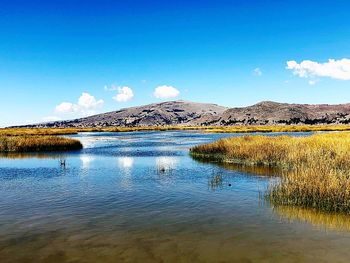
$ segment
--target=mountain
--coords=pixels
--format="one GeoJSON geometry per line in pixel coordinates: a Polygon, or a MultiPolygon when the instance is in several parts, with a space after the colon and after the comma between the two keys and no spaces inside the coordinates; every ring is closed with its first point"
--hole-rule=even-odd
{"type": "Polygon", "coordinates": [[[234,125],[266,125],[313,124],[345,124],[350,123],[350,104],[345,104],[333,105],[323,104],[317,105],[280,103],[268,101],[261,102],[251,106],[246,107],[228,108],[214,104],[190,102],[179,100],[159,103],[136,107],[127,108],[115,111],[72,120],[51,122],[31,125],[27,125],[24,127],[94,127],[117,126],[127,127],[134,126],[160,126],[165,125],[200,126],[217,125],[221,126],[234,125]]]}
{"type": "Polygon", "coordinates": [[[255,125],[298,124],[346,124],[350,122],[350,104],[329,105],[325,104],[312,105],[308,104],[296,104],[280,103],[269,101],[264,101],[251,106],[238,108],[232,108],[225,111],[222,115],[220,121],[216,124],[221,125],[255,125]]]}
{"type": "Polygon", "coordinates": [[[200,125],[212,121],[218,121],[222,113],[229,108],[216,105],[217,104],[198,103],[183,101],[172,101],[147,105],[143,106],[127,108],[116,111],[100,114],[78,119],[63,121],[59,121],[25,126],[28,127],[95,127],[118,126],[128,127],[133,126],[151,126],[174,125],[200,125]]]}

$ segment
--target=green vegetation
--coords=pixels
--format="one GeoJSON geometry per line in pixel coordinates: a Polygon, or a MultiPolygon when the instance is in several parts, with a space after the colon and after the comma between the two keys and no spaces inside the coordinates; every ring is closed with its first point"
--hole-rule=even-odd
{"type": "Polygon", "coordinates": [[[268,200],[277,205],[295,205],[303,207],[309,207],[325,211],[343,212],[350,213],[350,133],[345,132],[343,133],[334,133],[318,134],[307,137],[297,137],[279,136],[275,137],[259,136],[250,136],[222,139],[214,143],[198,146],[191,149],[191,154],[195,157],[224,162],[241,163],[252,165],[277,166],[283,168],[280,180],[273,184],[268,190],[266,196],[268,200]]]}
{"type": "Polygon", "coordinates": [[[78,140],[67,138],[55,136],[51,136],[43,135],[45,136],[32,135],[28,136],[27,134],[23,136],[0,136],[0,152],[10,153],[13,152],[38,152],[53,151],[57,151],[78,150],[82,148],[82,144],[78,140]]]}

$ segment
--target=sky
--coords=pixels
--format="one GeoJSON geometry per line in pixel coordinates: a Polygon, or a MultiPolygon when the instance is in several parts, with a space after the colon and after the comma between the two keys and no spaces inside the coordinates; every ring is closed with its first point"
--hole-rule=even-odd
{"type": "Polygon", "coordinates": [[[140,1],[136,0],[92,1],[66,0],[36,1],[0,0],[0,127],[64,119],[70,119],[140,105],[178,99],[199,102],[208,102],[230,107],[245,106],[265,100],[293,103],[324,103],[333,104],[350,102],[350,1],[246,0],[188,1],[140,1]]]}

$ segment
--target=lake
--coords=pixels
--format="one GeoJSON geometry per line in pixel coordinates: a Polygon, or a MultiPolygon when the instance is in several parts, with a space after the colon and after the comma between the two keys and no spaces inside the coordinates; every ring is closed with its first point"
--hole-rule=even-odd
{"type": "MultiPolygon", "coordinates": [[[[239,136],[243,134],[210,134],[193,131],[174,131],[170,132],[100,133],[86,133],[69,136],[80,139],[84,146],[83,151],[61,154],[29,154],[0,156],[0,262],[143,262],[338,262],[350,262],[350,217],[338,214],[326,214],[315,211],[293,207],[275,207],[264,201],[263,195],[269,184],[275,182],[278,170],[200,162],[191,158],[187,152],[191,146],[214,141],[222,137],[239,136]],[[65,161],[65,165],[60,165],[60,160],[65,161]]],[[[306,135],[297,133],[290,136],[306,135]]]]}

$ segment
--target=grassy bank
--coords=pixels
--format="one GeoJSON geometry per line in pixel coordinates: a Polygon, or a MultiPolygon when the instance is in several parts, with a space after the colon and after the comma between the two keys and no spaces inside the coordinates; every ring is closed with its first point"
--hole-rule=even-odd
{"type": "Polygon", "coordinates": [[[235,163],[239,162],[252,165],[278,166],[284,168],[282,175],[281,180],[270,187],[266,196],[272,203],[282,205],[296,205],[304,207],[310,207],[326,211],[346,212],[350,214],[350,133],[338,133],[318,134],[307,137],[296,137],[280,136],[276,137],[258,136],[247,136],[220,140],[210,144],[198,146],[191,149],[191,154],[196,157],[235,163]]]}
{"type": "Polygon", "coordinates": [[[78,140],[67,138],[55,136],[49,136],[45,135],[45,136],[32,135],[30,136],[0,136],[0,152],[6,153],[19,152],[36,152],[57,151],[78,150],[82,148],[82,144],[78,140]]]}
{"type": "Polygon", "coordinates": [[[259,132],[263,133],[276,132],[306,132],[329,131],[350,131],[350,125],[283,125],[265,126],[261,125],[259,126],[218,126],[206,127],[204,131],[215,133],[248,133],[259,132]]]}
{"type": "Polygon", "coordinates": [[[277,125],[273,126],[153,126],[131,127],[102,127],[80,128],[8,128],[0,129],[0,135],[10,136],[31,135],[53,135],[76,134],[80,132],[125,132],[148,131],[196,130],[205,132],[220,133],[239,133],[262,132],[299,132],[322,131],[350,131],[350,125],[277,125]]]}

